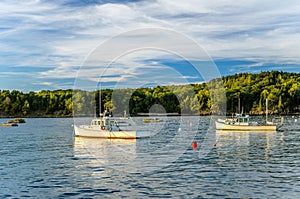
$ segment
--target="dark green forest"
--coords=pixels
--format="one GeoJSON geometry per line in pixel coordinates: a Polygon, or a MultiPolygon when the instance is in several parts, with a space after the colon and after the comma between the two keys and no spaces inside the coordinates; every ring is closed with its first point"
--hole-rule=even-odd
{"type": "Polygon", "coordinates": [[[125,110],[132,115],[157,111],[171,113],[201,115],[206,115],[216,112],[226,112],[229,114],[239,112],[255,115],[264,114],[266,109],[265,104],[267,98],[269,103],[268,108],[271,114],[288,114],[300,112],[300,74],[275,71],[263,72],[257,74],[241,73],[212,80],[206,83],[188,85],[158,86],[154,88],[122,89],[104,89],[100,91],[60,90],[43,90],[39,92],[33,92],[25,93],[15,90],[0,90],[0,117],[65,117],[90,115],[98,113],[107,108],[115,115],[122,115],[125,110]]]}

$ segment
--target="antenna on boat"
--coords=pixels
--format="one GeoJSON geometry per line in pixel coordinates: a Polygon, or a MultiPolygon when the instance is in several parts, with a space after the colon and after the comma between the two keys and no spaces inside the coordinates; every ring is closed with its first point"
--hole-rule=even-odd
{"type": "Polygon", "coordinates": [[[102,113],[101,108],[101,84],[100,82],[99,93],[99,116],[101,119],[101,111],[102,113]]]}

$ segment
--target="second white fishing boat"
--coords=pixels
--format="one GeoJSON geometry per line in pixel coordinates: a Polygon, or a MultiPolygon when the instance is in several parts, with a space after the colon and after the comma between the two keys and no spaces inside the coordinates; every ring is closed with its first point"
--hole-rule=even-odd
{"type": "Polygon", "coordinates": [[[274,122],[269,122],[265,125],[258,125],[258,123],[256,122],[250,122],[250,117],[249,115],[243,116],[239,114],[236,114],[238,115],[234,118],[224,119],[226,120],[219,119],[215,122],[216,124],[216,129],[219,130],[241,131],[277,131],[280,125],[273,123],[274,122]]]}
{"type": "Polygon", "coordinates": [[[223,119],[219,119],[215,122],[216,126],[216,130],[220,130],[239,131],[277,131],[283,124],[283,118],[273,118],[277,119],[277,123],[275,120],[271,122],[269,121],[268,120],[268,101],[266,98],[266,124],[264,125],[259,125],[258,122],[251,122],[250,119],[250,115],[242,116],[242,114],[236,114],[236,117],[232,118],[223,119]]]}

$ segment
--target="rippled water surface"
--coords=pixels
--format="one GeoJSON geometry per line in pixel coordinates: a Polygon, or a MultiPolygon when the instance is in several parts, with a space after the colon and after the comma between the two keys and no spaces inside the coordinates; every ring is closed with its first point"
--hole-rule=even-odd
{"type": "MultiPolygon", "coordinates": [[[[49,198],[67,197],[78,198],[82,197],[99,198],[118,198],[122,197],[137,198],[171,198],[175,197],[192,198],[210,197],[215,198],[233,197],[286,198],[297,198],[300,193],[300,124],[290,117],[285,118],[286,124],[280,132],[269,133],[255,132],[212,132],[208,137],[206,133],[209,126],[210,117],[204,117],[196,118],[199,123],[195,123],[195,117],[185,117],[186,123],[175,117],[164,121],[160,124],[150,124],[149,128],[156,129],[158,133],[151,138],[138,140],[113,140],[78,138],[73,138],[73,119],[52,118],[48,119],[27,119],[25,124],[21,124],[17,127],[0,127],[0,198],[22,198],[26,197],[49,198]],[[192,144],[195,140],[198,145],[194,150],[192,144]],[[197,131],[192,128],[197,126],[197,131]]],[[[4,123],[7,119],[1,119],[0,123],[4,123]]]]}

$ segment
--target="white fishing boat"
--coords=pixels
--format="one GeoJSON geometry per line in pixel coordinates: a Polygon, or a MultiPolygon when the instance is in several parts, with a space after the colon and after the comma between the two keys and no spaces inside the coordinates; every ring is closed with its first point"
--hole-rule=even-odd
{"type": "Polygon", "coordinates": [[[218,130],[222,130],[237,131],[276,131],[281,126],[278,124],[276,124],[272,122],[267,122],[267,124],[265,125],[260,125],[256,122],[252,122],[250,121],[250,117],[249,115],[243,116],[241,114],[237,114],[235,118],[228,118],[224,120],[220,119],[219,119],[215,122],[217,131],[218,130]]]}
{"type": "MultiPolygon", "coordinates": [[[[268,112],[267,105],[268,107],[268,102],[266,99],[266,124],[264,125],[260,125],[256,122],[250,121],[250,116],[248,115],[242,116],[242,114],[236,114],[235,118],[219,119],[215,122],[216,126],[216,130],[220,130],[239,131],[258,131],[256,132],[263,131],[277,131],[283,124],[283,118],[280,118],[280,121],[271,121],[273,122],[268,121],[268,112]]],[[[277,118],[273,118],[277,120],[279,119],[277,118]]]]}
{"type": "Polygon", "coordinates": [[[112,118],[108,115],[104,113],[104,117],[96,118],[91,121],[90,125],[74,125],[74,130],[76,138],[77,137],[85,137],[102,138],[106,138],[113,139],[111,138],[124,139],[130,139],[143,138],[150,137],[150,132],[141,130],[122,130],[120,126],[117,121],[112,118]]]}

